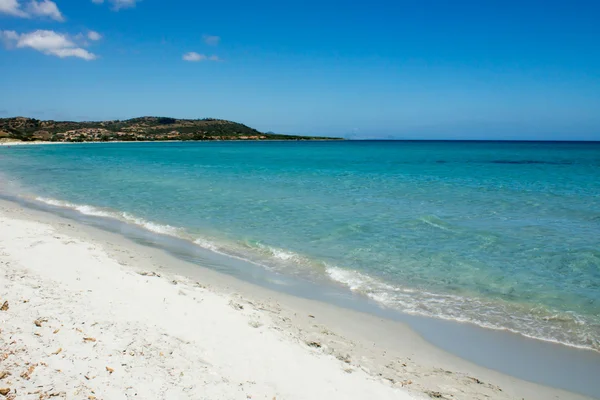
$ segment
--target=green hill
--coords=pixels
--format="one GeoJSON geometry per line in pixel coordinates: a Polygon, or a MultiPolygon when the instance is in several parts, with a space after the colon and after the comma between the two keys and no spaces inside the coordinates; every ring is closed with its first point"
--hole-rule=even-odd
{"type": "Polygon", "coordinates": [[[168,140],[315,140],[334,139],[328,138],[302,136],[282,135],[271,133],[263,133],[240,123],[224,120],[208,118],[202,119],[178,119],[166,117],[143,117],[126,120],[92,121],[77,122],[67,121],[40,120],[24,117],[0,118],[0,139],[15,139],[25,141],[58,141],[75,142],[98,141],[145,141],[168,140]]]}

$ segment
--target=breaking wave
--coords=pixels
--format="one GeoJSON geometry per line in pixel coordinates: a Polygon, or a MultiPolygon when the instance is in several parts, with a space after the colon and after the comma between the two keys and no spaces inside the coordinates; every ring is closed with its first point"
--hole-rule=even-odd
{"type": "Polygon", "coordinates": [[[431,317],[465,323],[470,323],[484,328],[509,331],[530,338],[562,344],[578,348],[600,351],[600,325],[575,314],[546,309],[541,307],[524,304],[514,304],[499,300],[495,301],[468,296],[433,293],[412,288],[405,288],[387,283],[363,273],[334,266],[327,266],[326,271],[330,279],[346,287],[352,291],[364,295],[386,307],[399,310],[407,314],[431,317]]]}
{"type": "Polygon", "coordinates": [[[155,233],[173,236],[178,236],[183,230],[169,225],[156,223],[137,217],[125,212],[119,212],[87,205],[80,205],[64,201],[41,197],[36,197],[35,200],[42,203],[56,207],[71,209],[85,215],[114,219],[119,221],[133,224],[155,233]]]}

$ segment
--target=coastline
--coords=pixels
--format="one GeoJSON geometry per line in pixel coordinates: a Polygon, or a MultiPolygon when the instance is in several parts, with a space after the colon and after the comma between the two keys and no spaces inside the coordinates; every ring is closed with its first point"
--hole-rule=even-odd
{"type": "Polygon", "coordinates": [[[207,140],[160,140],[150,141],[146,140],[134,141],[121,141],[117,140],[109,141],[93,141],[73,142],[31,141],[27,142],[23,141],[0,141],[0,146],[18,146],[41,145],[77,145],[88,144],[133,143],[175,143],[196,142],[200,143],[223,142],[335,142],[344,141],[347,139],[333,139],[326,138],[322,139],[245,139],[237,139],[229,140],[225,139],[207,140]]]}
{"type": "MultiPolygon", "coordinates": [[[[185,297],[185,312],[194,315],[198,304],[188,301],[191,296],[210,296],[212,306],[201,311],[213,313],[213,323],[219,326],[223,303],[231,318],[242,318],[246,326],[238,332],[225,331],[232,342],[214,342],[212,366],[223,362],[223,344],[247,341],[247,335],[273,335],[286,349],[279,362],[290,363],[289,351],[316,358],[325,372],[334,379],[340,379],[354,389],[347,392],[358,397],[361,389],[373,397],[374,389],[382,392],[374,397],[415,398],[440,395],[444,398],[472,398],[583,399],[588,397],[527,382],[481,367],[452,355],[429,344],[405,324],[311,300],[304,299],[273,291],[181,260],[160,250],[138,244],[124,237],[44,212],[25,208],[0,199],[0,214],[3,221],[1,232],[3,251],[11,260],[11,267],[15,277],[24,271],[21,260],[44,261],[34,256],[40,247],[52,253],[55,263],[69,264],[67,257],[59,257],[61,251],[68,255],[67,248],[76,247],[81,258],[76,271],[80,278],[90,280],[98,271],[91,266],[100,251],[105,263],[113,265],[102,279],[109,281],[127,280],[135,289],[159,281],[167,303],[176,303],[185,297]],[[14,231],[23,225],[29,225],[27,240],[15,237],[14,231]],[[137,274],[133,272],[158,273],[161,277],[137,274]],[[196,280],[207,288],[193,287],[196,280]],[[3,228],[9,223],[14,229],[10,231],[3,228]],[[33,246],[23,253],[25,244],[33,246]]],[[[269,371],[279,367],[271,364],[256,381],[266,397],[268,389],[291,388],[292,384],[282,377],[271,377],[269,371]]],[[[65,283],[78,286],[71,276],[55,276],[54,271],[36,269],[26,265],[36,273],[45,273],[45,279],[52,279],[59,287],[65,283]]],[[[141,304],[134,290],[123,292],[107,292],[128,304],[141,304]]],[[[310,378],[315,390],[325,390],[307,368],[309,364],[303,364],[297,381],[310,378]]],[[[307,395],[304,383],[280,398],[322,398],[307,395]]],[[[209,339],[200,332],[186,332],[195,344],[209,339]]],[[[258,355],[272,360],[278,353],[276,349],[267,347],[258,355]]],[[[110,289],[94,286],[94,293],[110,289]]],[[[66,305],[63,297],[55,311],[66,305]]],[[[107,334],[114,333],[114,326],[106,327],[107,334]]],[[[18,281],[3,277],[12,285],[17,285],[18,281]]],[[[103,377],[103,384],[111,386],[110,379],[103,377]]],[[[0,264],[6,276],[8,265],[0,264]]],[[[172,329],[161,321],[161,329],[172,329]]],[[[327,394],[328,398],[338,398],[337,394],[327,394]]],[[[110,304],[112,300],[94,298],[110,304]]],[[[27,311],[35,314],[38,309],[32,308],[27,311]]],[[[149,364],[155,362],[155,357],[150,357],[149,364]]],[[[244,371],[253,374],[261,371],[244,371]]],[[[150,295],[145,301],[153,301],[150,295]]],[[[33,331],[35,325],[29,322],[33,331]]]]}
{"type": "Polygon", "coordinates": [[[169,140],[167,141],[104,141],[106,142],[99,141],[77,142],[62,142],[58,141],[54,142],[48,141],[31,141],[27,142],[23,141],[0,141],[0,146],[19,146],[42,145],[77,145],[95,143],[101,144],[114,143],[159,143],[180,142],[184,142],[180,140],[169,140]]]}

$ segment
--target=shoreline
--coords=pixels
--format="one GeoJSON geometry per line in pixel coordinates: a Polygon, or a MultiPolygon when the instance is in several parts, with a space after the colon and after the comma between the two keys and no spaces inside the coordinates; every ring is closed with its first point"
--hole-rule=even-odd
{"type": "MultiPolygon", "coordinates": [[[[131,226],[157,236],[152,245],[170,253],[173,243],[168,244],[158,238],[165,237],[174,239],[177,247],[183,246],[186,255],[179,254],[179,258],[191,256],[197,248],[222,256],[220,261],[235,259],[241,262],[236,267],[230,263],[219,264],[218,269],[226,268],[228,274],[245,281],[251,281],[263,287],[270,287],[269,282],[272,274],[276,280],[285,275],[285,288],[275,285],[274,289],[290,293],[290,286],[306,286],[300,291],[291,291],[295,295],[329,303],[339,297],[349,297],[357,303],[369,303],[378,307],[371,307],[367,310],[360,304],[336,304],[341,307],[355,309],[390,319],[398,319],[414,327],[414,321],[438,321],[431,324],[426,323],[418,325],[428,325],[421,334],[432,342],[439,342],[439,338],[428,335],[428,331],[443,328],[454,329],[458,326],[466,326],[464,333],[470,334],[469,330],[479,330],[485,332],[501,341],[514,341],[516,347],[523,347],[522,342],[532,342],[537,347],[546,347],[542,350],[551,351],[555,348],[574,351],[590,352],[598,357],[598,365],[600,369],[600,352],[595,348],[560,341],[556,339],[534,336],[512,329],[481,324],[468,320],[448,318],[443,315],[408,313],[388,307],[383,303],[372,298],[363,292],[355,292],[344,280],[326,279],[308,279],[285,273],[281,274],[268,272],[269,266],[251,258],[247,258],[234,251],[235,256],[220,248],[217,243],[206,242],[200,237],[201,243],[197,242],[196,238],[181,228],[160,224],[130,215],[123,218],[126,213],[101,209],[88,205],[80,205],[50,198],[30,197],[23,197],[17,194],[3,196],[0,192],[0,198],[16,202],[26,207],[62,215],[77,220],[91,218],[94,225],[113,231],[120,225],[131,226]],[[325,293],[322,297],[314,292],[325,293]],[[249,268],[255,271],[245,273],[249,268]],[[261,276],[258,280],[252,277],[261,276]]],[[[461,351],[449,351],[492,369],[502,369],[492,363],[485,363],[483,359],[465,357],[461,351]]],[[[453,347],[446,342],[438,346],[448,350],[453,347]]],[[[538,383],[546,384],[538,379],[538,383]]]]}
{"type": "Polygon", "coordinates": [[[413,395],[420,396],[427,392],[438,393],[447,398],[485,398],[499,399],[512,398],[545,399],[549,398],[582,399],[587,397],[523,381],[470,363],[435,347],[424,340],[404,323],[398,322],[316,301],[296,297],[261,287],[218,272],[183,261],[161,250],[135,243],[124,237],[41,211],[22,208],[14,203],[0,200],[2,215],[17,215],[20,220],[35,220],[52,226],[60,234],[90,242],[106,251],[109,257],[127,265],[124,269],[151,270],[164,276],[184,276],[188,279],[198,279],[205,285],[210,285],[210,291],[219,296],[233,296],[236,302],[258,314],[260,319],[268,320],[274,329],[292,337],[296,343],[318,343],[320,347],[308,349],[317,352],[324,357],[351,361],[341,363],[369,375],[377,377],[381,384],[391,387],[404,385],[413,395]],[[130,253],[134,255],[136,261],[132,261],[130,253]]]}
{"type": "Polygon", "coordinates": [[[72,142],[33,141],[25,142],[27,141],[0,141],[0,146],[18,146],[41,145],[70,145],[93,144],[129,143],[175,143],[196,142],[200,143],[221,142],[330,142],[349,141],[346,139],[267,139],[232,139],[230,140],[158,140],[152,141],[148,140],[142,141],[94,141],[72,142]]]}

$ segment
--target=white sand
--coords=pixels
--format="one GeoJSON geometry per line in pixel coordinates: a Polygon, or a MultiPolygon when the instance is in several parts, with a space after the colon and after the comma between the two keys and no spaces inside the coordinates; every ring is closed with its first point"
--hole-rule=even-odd
{"type": "Polygon", "coordinates": [[[32,145],[51,144],[57,143],[59,142],[39,141],[27,142],[21,141],[17,139],[11,139],[4,138],[0,139],[0,146],[11,146],[28,145],[32,145]]]}
{"type": "Polygon", "coordinates": [[[407,399],[414,398],[401,389],[391,387],[373,379],[362,371],[345,372],[346,364],[287,338],[285,333],[272,329],[269,319],[254,310],[243,309],[229,297],[217,294],[181,280],[176,284],[157,277],[143,276],[122,266],[99,247],[87,242],[59,234],[49,225],[12,219],[3,214],[0,218],[0,252],[2,301],[8,301],[9,309],[1,313],[2,323],[1,343],[3,356],[0,370],[12,373],[0,386],[10,387],[21,398],[37,399],[43,393],[72,398],[124,399],[135,396],[144,399],[367,399],[407,399]]]}
{"type": "MultiPolygon", "coordinates": [[[[151,143],[170,142],[168,141],[109,141],[105,142],[99,141],[73,142],[62,142],[40,141],[22,141],[15,139],[0,139],[0,146],[20,146],[43,145],[70,145],[86,143],[85,144],[95,143],[99,144],[116,143],[151,143]]],[[[173,140],[172,142],[178,142],[173,140]]]]}
{"type": "Polygon", "coordinates": [[[237,290],[248,285],[234,283],[231,277],[220,282],[216,273],[196,268],[203,276],[202,284],[160,268],[166,264],[177,264],[175,259],[158,250],[134,245],[118,235],[105,235],[67,220],[0,201],[0,306],[7,300],[9,309],[0,312],[0,389],[11,389],[7,398],[26,399],[62,398],[75,399],[308,399],[419,399],[423,398],[468,399],[581,399],[585,397],[529,383],[478,367],[437,350],[399,324],[309,301],[288,299],[283,295],[275,299],[265,290],[237,290]],[[344,336],[334,332],[343,328],[344,336]]]}

